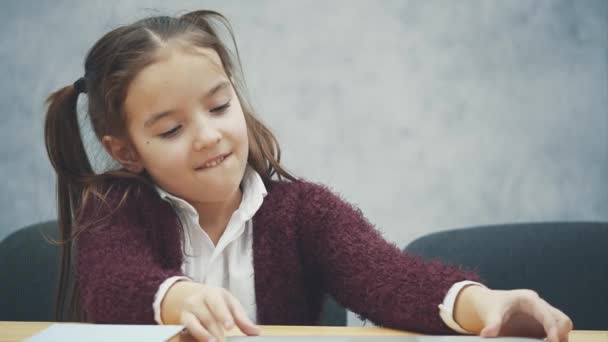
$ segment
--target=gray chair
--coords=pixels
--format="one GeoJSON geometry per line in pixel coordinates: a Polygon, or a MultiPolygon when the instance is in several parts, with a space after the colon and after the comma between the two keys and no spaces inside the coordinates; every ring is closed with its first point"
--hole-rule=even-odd
{"type": "Polygon", "coordinates": [[[443,231],[418,238],[406,247],[405,251],[430,259],[438,258],[446,262],[476,269],[487,286],[497,289],[508,289],[527,288],[535,290],[546,300],[570,316],[577,330],[608,330],[608,223],[592,222],[547,222],[545,223],[526,223],[485,226],[443,231]]]}
{"type": "MultiPolygon", "coordinates": [[[[23,228],[6,237],[0,244],[0,302],[2,306],[0,313],[0,321],[54,321],[55,291],[57,280],[59,247],[49,243],[44,236],[53,239],[57,238],[57,221],[48,221],[23,228]]],[[[347,319],[346,310],[337,304],[332,298],[328,298],[324,304],[320,324],[335,326],[345,326],[347,319]]]]}
{"type": "Polygon", "coordinates": [[[58,247],[46,241],[44,235],[54,239],[57,235],[57,225],[55,221],[49,221],[25,227],[11,234],[0,243],[0,303],[2,303],[2,310],[0,310],[0,321],[54,321],[54,302],[58,265],[58,247]]]}

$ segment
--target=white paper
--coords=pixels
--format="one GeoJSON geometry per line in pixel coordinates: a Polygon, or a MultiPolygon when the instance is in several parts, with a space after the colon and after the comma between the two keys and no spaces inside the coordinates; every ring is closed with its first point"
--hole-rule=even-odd
{"type": "Polygon", "coordinates": [[[84,324],[62,323],[60,324],[54,324],[37,334],[25,340],[29,342],[36,342],[43,341],[47,342],[60,341],[79,341],[94,342],[109,341],[114,342],[131,341],[167,341],[182,330],[184,326],[172,325],[121,325],[99,324],[84,324]]]}

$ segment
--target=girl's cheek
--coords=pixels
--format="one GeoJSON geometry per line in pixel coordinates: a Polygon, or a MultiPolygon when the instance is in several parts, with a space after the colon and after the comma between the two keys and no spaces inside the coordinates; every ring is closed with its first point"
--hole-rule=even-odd
{"type": "Polygon", "coordinates": [[[190,142],[185,139],[181,139],[180,141],[174,142],[167,147],[163,152],[162,158],[166,158],[167,161],[177,161],[185,159],[190,153],[192,149],[190,142]]]}
{"type": "Polygon", "coordinates": [[[236,128],[235,130],[238,135],[246,140],[247,138],[247,127],[244,115],[243,113],[239,113],[241,114],[237,116],[235,116],[234,123],[233,123],[236,128]]]}
{"type": "Polygon", "coordinates": [[[174,141],[168,142],[162,141],[149,139],[147,140],[144,148],[147,150],[146,153],[151,159],[157,163],[165,164],[169,163],[173,163],[184,158],[188,151],[187,148],[188,148],[187,144],[181,141],[174,141]]]}

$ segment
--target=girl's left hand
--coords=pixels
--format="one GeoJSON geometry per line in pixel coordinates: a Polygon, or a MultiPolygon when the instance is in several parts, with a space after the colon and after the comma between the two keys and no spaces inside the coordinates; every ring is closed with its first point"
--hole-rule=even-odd
{"type": "MultiPolygon", "coordinates": [[[[481,337],[516,336],[535,337],[540,338],[545,337],[550,342],[559,342],[568,341],[568,334],[573,328],[573,324],[569,317],[559,310],[549,304],[535,292],[531,290],[492,290],[478,286],[469,286],[462,291],[459,297],[463,295],[469,297],[465,301],[469,301],[467,317],[476,316],[478,328],[481,337]]],[[[461,324],[467,330],[466,326],[461,324]]]]}

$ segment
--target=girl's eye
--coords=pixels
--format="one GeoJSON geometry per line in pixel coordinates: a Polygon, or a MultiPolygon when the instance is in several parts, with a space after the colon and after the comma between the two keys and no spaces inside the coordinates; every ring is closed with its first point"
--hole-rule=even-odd
{"type": "Polygon", "coordinates": [[[214,113],[219,114],[223,114],[230,106],[230,101],[225,104],[218,107],[212,109],[211,112],[214,113]]]}
{"type": "Polygon", "coordinates": [[[166,132],[160,134],[160,136],[164,138],[168,138],[173,136],[178,132],[181,127],[182,126],[178,126],[166,132]]]}

